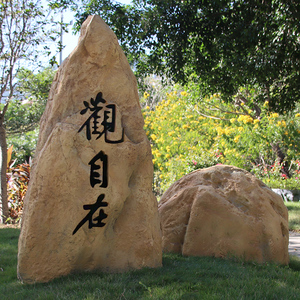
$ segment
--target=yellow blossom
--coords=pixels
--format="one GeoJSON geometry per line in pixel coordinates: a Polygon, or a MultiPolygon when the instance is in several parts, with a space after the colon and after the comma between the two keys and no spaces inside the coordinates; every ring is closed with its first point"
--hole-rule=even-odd
{"type": "Polygon", "coordinates": [[[229,135],[231,133],[231,129],[227,127],[226,129],[225,127],[224,133],[225,131],[225,135],[229,135]]]}
{"type": "Polygon", "coordinates": [[[264,105],[262,106],[264,107],[268,107],[269,101],[265,101],[264,105]]]}
{"type": "Polygon", "coordinates": [[[151,95],[149,93],[145,92],[144,93],[144,98],[148,99],[147,98],[151,95]]]}
{"type": "Polygon", "coordinates": [[[170,154],[166,154],[166,158],[169,158],[170,156],[170,154]]]}
{"type": "Polygon", "coordinates": [[[247,115],[240,115],[238,119],[239,122],[243,122],[244,124],[251,123],[253,122],[253,118],[251,116],[247,115]]]}
{"type": "Polygon", "coordinates": [[[240,137],[240,135],[238,135],[234,138],[234,142],[237,143],[239,141],[240,137]]]}
{"type": "Polygon", "coordinates": [[[187,96],[189,94],[185,91],[183,91],[179,94],[181,94],[181,96],[187,96]]]}
{"type": "Polygon", "coordinates": [[[300,113],[298,113],[294,116],[296,117],[300,117],[300,113]]]}
{"type": "Polygon", "coordinates": [[[232,123],[233,123],[237,120],[235,118],[231,118],[230,121],[232,123]]]}
{"type": "Polygon", "coordinates": [[[272,113],[270,117],[272,118],[276,118],[280,116],[279,115],[278,113],[272,113]]]}

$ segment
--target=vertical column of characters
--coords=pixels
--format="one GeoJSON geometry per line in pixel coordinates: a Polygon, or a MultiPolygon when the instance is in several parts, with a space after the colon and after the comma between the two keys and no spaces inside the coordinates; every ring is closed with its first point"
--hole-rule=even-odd
{"type": "MultiPolygon", "coordinates": [[[[86,138],[91,141],[92,135],[96,135],[96,140],[100,138],[104,135],[106,143],[115,144],[122,143],[124,140],[124,127],[122,130],[121,139],[113,140],[109,138],[109,132],[115,132],[116,128],[116,105],[112,104],[106,104],[106,100],[103,99],[101,91],[99,92],[94,100],[92,97],[89,104],[87,101],[82,101],[85,107],[79,114],[85,114],[89,111],[92,112],[90,116],[77,132],[81,132],[85,127],[86,133],[86,138]]],[[[104,201],[105,193],[98,196],[96,203],[92,204],[83,205],[83,210],[89,210],[88,214],[81,220],[73,231],[73,235],[88,221],[88,228],[99,227],[103,227],[107,224],[102,221],[108,216],[104,211],[103,207],[107,207],[108,203],[104,201]],[[99,208],[98,216],[94,217],[94,216],[99,208]]],[[[97,155],[93,157],[89,163],[90,167],[90,184],[92,188],[98,186],[102,188],[107,188],[108,184],[108,156],[101,150],[97,155]]]]}

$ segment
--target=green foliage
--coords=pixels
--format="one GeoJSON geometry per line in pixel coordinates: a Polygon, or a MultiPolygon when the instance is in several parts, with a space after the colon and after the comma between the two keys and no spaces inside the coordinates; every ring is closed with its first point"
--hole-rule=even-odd
{"type": "Polygon", "coordinates": [[[124,6],[113,0],[85,0],[77,13],[77,30],[88,15],[99,14],[115,32],[129,60],[135,67],[137,74],[166,74],[176,82],[187,82],[193,80],[202,86],[202,94],[207,95],[217,92],[225,99],[230,101],[232,96],[237,93],[240,87],[257,85],[260,90],[256,101],[262,103],[268,100],[271,109],[280,112],[294,108],[294,104],[300,100],[300,93],[299,89],[300,79],[299,67],[300,59],[300,46],[299,42],[300,32],[299,18],[300,12],[300,1],[270,0],[272,1],[234,0],[207,1],[199,0],[136,0],[129,6],[124,6]]]}
{"type": "Polygon", "coordinates": [[[226,104],[217,94],[202,99],[198,98],[197,91],[188,93],[178,87],[174,91],[166,94],[166,99],[159,103],[154,109],[150,110],[149,106],[144,109],[145,125],[145,130],[151,142],[152,146],[154,169],[154,190],[158,196],[174,182],[186,174],[198,168],[203,168],[219,164],[230,164],[248,170],[254,174],[268,185],[274,187],[298,187],[300,182],[300,163],[299,159],[300,153],[299,145],[300,133],[300,115],[298,108],[289,115],[281,115],[269,112],[268,102],[259,108],[259,117],[253,110],[253,100],[250,92],[244,102],[226,104]],[[278,149],[283,153],[284,157],[278,155],[278,149]]]}
{"type": "Polygon", "coordinates": [[[44,111],[55,72],[54,68],[45,68],[36,74],[27,69],[21,69],[17,75],[18,80],[16,88],[18,97],[11,102],[6,112],[5,119],[5,124],[7,132],[7,143],[9,146],[13,145],[14,152],[12,158],[18,165],[25,161],[29,162],[29,158],[33,156],[37,142],[39,121],[44,111]]]}
{"type": "Polygon", "coordinates": [[[0,293],[3,300],[26,299],[120,299],[160,299],[164,300],[203,299],[297,299],[300,292],[299,282],[300,278],[300,261],[295,258],[291,259],[291,265],[284,267],[269,263],[261,265],[254,263],[245,263],[231,260],[208,257],[184,257],[173,254],[163,254],[163,267],[154,269],[147,268],[121,273],[113,274],[98,272],[82,272],[56,279],[49,283],[26,285],[17,281],[17,246],[19,229],[0,229],[0,269],[0,293]]]}
{"type": "Polygon", "coordinates": [[[16,164],[20,164],[24,162],[29,162],[30,158],[34,156],[35,151],[39,132],[37,127],[35,130],[31,131],[21,134],[17,134],[9,135],[7,139],[7,142],[9,146],[13,146],[12,161],[15,161],[16,164]]]}
{"type": "Polygon", "coordinates": [[[55,72],[53,68],[45,68],[36,74],[27,69],[21,69],[17,76],[18,81],[16,87],[17,96],[15,98],[10,104],[5,116],[5,124],[8,135],[17,133],[22,134],[28,131],[34,130],[38,125],[40,119],[44,111],[55,72]]]}

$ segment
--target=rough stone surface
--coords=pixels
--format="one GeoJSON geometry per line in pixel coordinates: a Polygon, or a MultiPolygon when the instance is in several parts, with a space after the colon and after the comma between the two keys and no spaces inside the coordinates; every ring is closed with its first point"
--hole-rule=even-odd
{"type": "Polygon", "coordinates": [[[63,63],[55,77],[50,93],[46,109],[41,121],[39,138],[29,188],[26,196],[24,214],[19,242],[18,261],[18,277],[26,283],[45,282],[74,271],[99,269],[102,271],[117,272],[135,268],[161,266],[162,255],[160,226],[156,199],[152,193],[153,168],[150,144],[143,129],[143,119],[140,107],[136,81],[125,56],[118,44],[117,38],[99,16],[90,16],[83,25],[77,47],[63,63]],[[85,109],[92,106],[91,98],[95,100],[100,91],[105,102],[98,112],[97,122],[86,123],[92,111],[85,109]],[[102,205],[94,210],[90,207],[82,206],[95,204],[100,195],[102,205]],[[91,162],[102,150],[102,160],[91,162]],[[115,118],[115,127],[112,131],[112,114],[115,118]],[[88,140],[88,123],[91,127],[90,138],[88,140]],[[106,155],[107,163],[105,172],[105,162],[103,155],[106,155]]]}
{"type": "Polygon", "coordinates": [[[289,260],[288,251],[289,234],[288,229],[288,212],[281,197],[275,193],[262,182],[249,173],[236,167],[222,165],[200,170],[197,170],[185,176],[171,186],[164,194],[159,203],[159,210],[163,235],[163,251],[181,253],[188,256],[211,256],[220,257],[235,256],[250,261],[255,261],[260,263],[273,261],[282,264],[287,264],[289,260]]]}

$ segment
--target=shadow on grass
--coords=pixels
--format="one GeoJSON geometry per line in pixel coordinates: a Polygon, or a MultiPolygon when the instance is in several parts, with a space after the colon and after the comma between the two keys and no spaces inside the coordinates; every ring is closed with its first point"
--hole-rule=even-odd
{"type": "Polygon", "coordinates": [[[290,212],[300,212],[300,202],[285,202],[285,204],[290,212]]]}
{"type": "Polygon", "coordinates": [[[289,266],[292,270],[300,272],[300,258],[296,257],[298,256],[290,255],[290,259],[289,266]]]}
{"type": "Polygon", "coordinates": [[[299,219],[295,219],[289,220],[289,228],[292,230],[296,231],[300,231],[300,217],[299,215],[299,219]]]}

